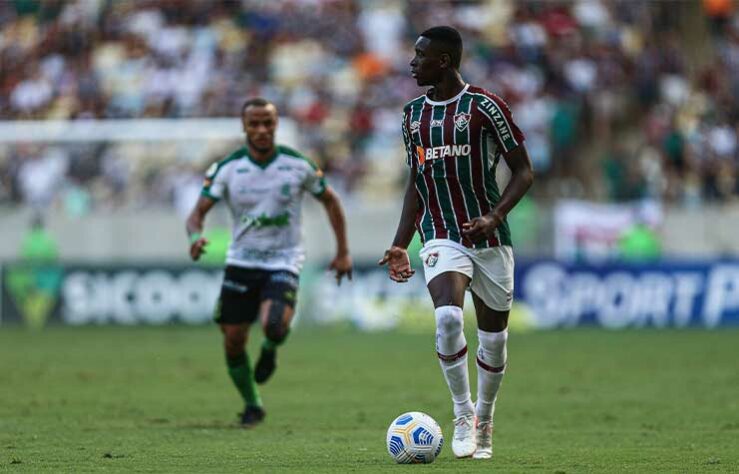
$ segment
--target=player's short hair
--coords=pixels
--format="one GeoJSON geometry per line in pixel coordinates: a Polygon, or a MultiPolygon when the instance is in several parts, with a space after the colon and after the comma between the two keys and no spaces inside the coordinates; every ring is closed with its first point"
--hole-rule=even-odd
{"type": "Polygon", "coordinates": [[[448,26],[436,26],[426,30],[419,35],[426,38],[440,46],[441,51],[450,55],[452,66],[458,69],[460,66],[463,49],[463,45],[461,35],[455,28],[448,26]]]}
{"type": "Polygon", "coordinates": [[[252,106],[263,107],[270,105],[274,105],[269,101],[260,97],[257,97],[246,100],[242,106],[241,111],[241,117],[245,114],[247,108],[252,106]]]}

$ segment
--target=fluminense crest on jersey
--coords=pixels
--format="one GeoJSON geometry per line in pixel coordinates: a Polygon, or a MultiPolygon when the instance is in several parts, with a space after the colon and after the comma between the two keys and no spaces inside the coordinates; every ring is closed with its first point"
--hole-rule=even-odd
{"type": "Polygon", "coordinates": [[[467,129],[469,122],[471,118],[471,114],[467,113],[459,113],[454,115],[454,121],[456,129],[461,132],[465,131],[467,129]]]}

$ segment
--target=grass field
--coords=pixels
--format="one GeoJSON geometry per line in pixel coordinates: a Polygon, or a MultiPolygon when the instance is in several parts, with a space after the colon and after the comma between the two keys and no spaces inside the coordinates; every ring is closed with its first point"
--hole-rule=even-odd
{"type": "Polygon", "coordinates": [[[602,332],[598,330],[513,334],[510,341],[510,366],[498,403],[494,459],[490,461],[454,460],[448,442],[435,464],[424,466],[396,466],[385,451],[385,431],[390,421],[402,411],[423,410],[438,419],[447,437],[452,433],[449,397],[434,355],[432,336],[391,333],[367,334],[333,330],[297,330],[282,351],[278,373],[262,391],[268,413],[266,423],[250,431],[235,427],[236,413],[242,406],[226,375],[220,348],[220,334],[212,327],[123,328],[119,327],[57,328],[36,332],[10,328],[0,328],[0,472],[401,472],[410,471],[483,472],[724,472],[739,471],[739,331],[683,331],[602,332]]]}

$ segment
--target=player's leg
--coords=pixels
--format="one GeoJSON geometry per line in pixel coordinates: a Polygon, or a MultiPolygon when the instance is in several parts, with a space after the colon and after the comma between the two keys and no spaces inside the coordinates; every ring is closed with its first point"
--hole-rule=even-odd
{"type": "Polygon", "coordinates": [[[452,443],[452,449],[456,457],[466,457],[472,455],[476,449],[475,430],[475,408],[471,399],[468,369],[467,343],[463,331],[463,305],[465,291],[471,279],[466,275],[456,272],[448,272],[437,275],[429,282],[428,288],[435,306],[436,328],[436,348],[442,370],[453,399],[455,417],[454,422],[455,428],[452,443]]]}
{"type": "Polygon", "coordinates": [[[474,410],[470,394],[467,365],[467,344],[463,330],[463,306],[465,290],[469,284],[470,278],[462,273],[454,272],[446,272],[435,277],[428,283],[428,288],[435,306],[436,332],[436,346],[437,354],[454,402],[454,413],[456,417],[473,414],[474,410]]]}
{"type": "Polygon", "coordinates": [[[477,430],[478,448],[473,456],[478,459],[492,458],[492,444],[493,418],[497,397],[506,368],[507,358],[508,321],[513,287],[513,258],[509,247],[480,251],[474,259],[476,265],[475,276],[471,285],[478,323],[478,349],[476,358],[478,373],[478,389],[476,411],[478,421],[477,430]]]}
{"type": "Polygon", "coordinates": [[[424,264],[424,274],[427,282],[427,286],[435,307],[436,331],[436,350],[444,376],[452,396],[455,418],[455,430],[451,446],[456,457],[466,457],[472,455],[476,448],[474,425],[474,406],[471,399],[468,370],[467,342],[464,335],[463,306],[466,289],[470,283],[472,272],[472,263],[464,253],[455,247],[427,245],[421,253],[424,264]]]}
{"type": "Polygon", "coordinates": [[[264,340],[259,358],[255,370],[255,381],[260,384],[265,383],[272,375],[276,368],[277,348],[285,342],[290,330],[290,325],[295,312],[296,299],[298,288],[298,276],[290,272],[269,272],[262,294],[263,300],[260,305],[259,316],[264,333],[264,340]]]}
{"type": "Polygon", "coordinates": [[[475,459],[484,459],[492,457],[492,444],[493,418],[497,396],[505,373],[507,358],[507,341],[508,337],[507,324],[509,311],[497,311],[487,306],[478,296],[473,293],[473,299],[476,310],[478,325],[478,337],[477,368],[478,388],[476,408],[477,422],[477,437],[478,447],[474,455],[475,459]]]}
{"type": "Polygon", "coordinates": [[[240,393],[245,404],[245,410],[240,414],[242,424],[249,426],[253,425],[261,421],[265,415],[259,393],[255,383],[249,358],[246,348],[246,343],[248,336],[249,324],[220,324],[221,330],[224,336],[224,344],[228,373],[234,385],[240,393]]]}
{"type": "Polygon", "coordinates": [[[241,423],[245,426],[252,426],[262,421],[265,415],[259,393],[254,380],[252,367],[246,347],[250,325],[255,321],[258,314],[258,294],[259,288],[249,270],[227,267],[215,317],[224,336],[224,345],[227,368],[229,376],[244,401],[245,408],[241,415],[241,423]]]}
{"type": "Polygon", "coordinates": [[[285,340],[289,332],[290,323],[294,314],[294,309],[280,300],[269,299],[262,302],[260,309],[260,318],[265,336],[259,359],[255,368],[255,379],[257,383],[262,384],[266,382],[273,374],[277,366],[276,361],[277,349],[285,340]]]}

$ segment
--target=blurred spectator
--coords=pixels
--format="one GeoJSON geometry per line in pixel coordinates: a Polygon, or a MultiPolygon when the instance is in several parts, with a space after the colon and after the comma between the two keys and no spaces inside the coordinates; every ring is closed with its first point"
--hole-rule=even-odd
{"type": "MultiPolygon", "coordinates": [[[[735,200],[738,193],[739,15],[730,0],[704,0],[700,2],[631,2],[584,0],[569,2],[512,1],[290,0],[219,0],[61,1],[20,0],[0,2],[0,120],[41,119],[235,117],[244,98],[258,94],[274,100],[282,114],[296,121],[303,148],[325,168],[330,179],[350,198],[364,192],[369,199],[394,197],[402,177],[396,175],[403,151],[398,130],[402,103],[421,93],[407,72],[415,35],[433,24],[449,23],[459,28],[465,38],[464,78],[503,95],[524,130],[538,179],[535,198],[582,197],[627,200],[646,196],[684,205],[735,200]]],[[[213,154],[183,155],[170,146],[104,142],[92,146],[74,144],[41,149],[23,143],[0,148],[0,204],[60,205],[77,216],[90,210],[157,205],[184,208],[191,199],[200,174],[213,154]]]]}
{"type": "Polygon", "coordinates": [[[660,238],[656,232],[644,222],[636,222],[633,226],[626,230],[620,238],[618,242],[618,251],[620,260],[633,263],[640,262],[648,262],[658,260],[661,256],[662,247],[660,238]]]}
{"type": "Polygon", "coordinates": [[[58,257],[58,251],[57,244],[53,237],[45,230],[43,219],[41,215],[37,213],[32,220],[30,228],[23,238],[21,245],[20,254],[21,259],[27,263],[50,263],[56,261],[58,257]]]}
{"type": "Polygon", "coordinates": [[[16,177],[19,191],[24,201],[37,210],[43,210],[49,207],[55,197],[59,187],[63,183],[67,170],[67,157],[65,151],[61,148],[49,148],[45,149],[37,146],[26,145],[17,149],[19,161],[16,177]]]}

